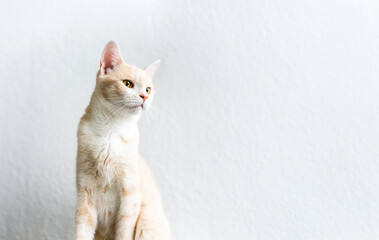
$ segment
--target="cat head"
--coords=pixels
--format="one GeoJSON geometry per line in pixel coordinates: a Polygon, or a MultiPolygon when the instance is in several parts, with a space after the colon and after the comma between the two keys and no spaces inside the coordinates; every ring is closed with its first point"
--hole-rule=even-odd
{"type": "Polygon", "coordinates": [[[123,59],[119,48],[116,42],[109,41],[102,52],[100,64],[100,69],[97,75],[97,79],[95,92],[104,107],[113,114],[118,116],[137,115],[150,107],[155,91],[154,87],[152,83],[152,78],[160,63],[160,59],[154,62],[144,69],[126,64],[123,59]]]}

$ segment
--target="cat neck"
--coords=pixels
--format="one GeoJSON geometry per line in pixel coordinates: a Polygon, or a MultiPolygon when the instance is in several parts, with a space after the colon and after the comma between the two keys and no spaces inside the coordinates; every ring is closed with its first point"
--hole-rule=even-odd
{"type": "Polygon", "coordinates": [[[100,129],[104,130],[113,131],[117,131],[121,128],[131,129],[134,128],[138,130],[138,121],[140,117],[141,113],[131,114],[118,115],[108,109],[105,104],[103,99],[94,93],[88,106],[85,113],[86,117],[93,126],[100,129]]]}

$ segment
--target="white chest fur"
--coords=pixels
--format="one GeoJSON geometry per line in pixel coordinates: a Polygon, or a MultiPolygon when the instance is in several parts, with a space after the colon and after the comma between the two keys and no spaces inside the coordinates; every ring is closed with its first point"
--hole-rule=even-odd
{"type": "Polygon", "coordinates": [[[96,206],[98,214],[98,223],[103,232],[108,232],[109,222],[114,222],[116,218],[122,192],[122,188],[131,186],[134,187],[139,185],[138,156],[138,144],[139,136],[136,122],[124,121],[125,122],[112,123],[101,125],[91,122],[82,125],[80,130],[82,134],[92,140],[84,142],[85,148],[90,149],[95,162],[95,167],[94,176],[87,180],[87,185],[92,186],[93,201],[96,206]]]}

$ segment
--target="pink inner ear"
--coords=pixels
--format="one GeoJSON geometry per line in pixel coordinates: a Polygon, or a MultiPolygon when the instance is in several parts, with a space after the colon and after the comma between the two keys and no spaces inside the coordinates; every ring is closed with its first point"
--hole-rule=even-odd
{"type": "Polygon", "coordinates": [[[104,48],[101,58],[101,73],[103,74],[107,74],[107,70],[109,69],[113,69],[117,66],[121,64],[123,61],[120,50],[118,47],[117,43],[113,41],[111,41],[107,43],[107,44],[104,48]]]}

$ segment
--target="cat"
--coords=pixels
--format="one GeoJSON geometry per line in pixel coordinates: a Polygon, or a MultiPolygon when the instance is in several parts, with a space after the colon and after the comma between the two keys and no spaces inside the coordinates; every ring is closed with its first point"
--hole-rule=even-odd
{"type": "Polygon", "coordinates": [[[77,200],[75,223],[75,240],[88,240],[92,239],[101,240],[170,240],[169,224],[163,210],[161,198],[151,171],[138,153],[139,135],[137,123],[141,113],[149,108],[155,93],[152,82],[152,78],[160,63],[160,59],[154,62],[143,70],[125,63],[116,42],[110,41],[105,47],[101,55],[100,68],[97,74],[96,85],[89,104],[80,121],[77,133],[78,143],[76,170],[77,200]]]}

